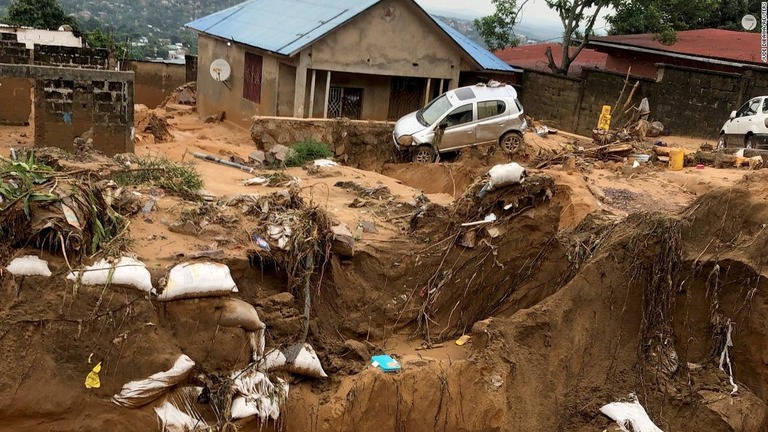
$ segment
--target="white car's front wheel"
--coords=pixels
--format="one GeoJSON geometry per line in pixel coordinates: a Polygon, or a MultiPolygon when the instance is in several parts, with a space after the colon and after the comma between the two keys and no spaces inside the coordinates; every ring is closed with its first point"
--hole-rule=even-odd
{"type": "Polygon", "coordinates": [[[726,137],[724,133],[721,133],[717,144],[717,150],[721,150],[727,148],[727,142],[726,137]]]}
{"type": "Polygon", "coordinates": [[[750,135],[745,138],[745,148],[750,149],[756,148],[755,144],[755,140],[753,135],[750,135]]]}

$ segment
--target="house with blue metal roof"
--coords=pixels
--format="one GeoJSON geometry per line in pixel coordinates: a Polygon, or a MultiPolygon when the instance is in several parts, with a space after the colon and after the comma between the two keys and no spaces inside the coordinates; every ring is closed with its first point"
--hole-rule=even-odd
{"type": "Polygon", "coordinates": [[[198,33],[198,111],[204,116],[222,113],[236,123],[248,124],[252,116],[273,116],[381,120],[394,119],[416,110],[441,93],[486,74],[496,79],[515,72],[513,68],[476,43],[429,14],[412,0],[250,0],[189,23],[187,27],[198,33]]]}

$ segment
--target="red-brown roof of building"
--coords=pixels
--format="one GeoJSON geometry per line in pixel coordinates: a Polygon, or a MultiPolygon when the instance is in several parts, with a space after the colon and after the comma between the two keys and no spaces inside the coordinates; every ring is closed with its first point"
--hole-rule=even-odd
{"type": "MultiPolygon", "coordinates": [[[[547,47],[552,48],[553,58],[559,66],[562,55],[562,45],[558,43],[542,43],[540,44],[523,45],[496,51],[495,54],[505,62],[513,66],[530,69],[550,72],[547,58],[545,54],[547,47]]],[[[606,61],[607,55],[588,48],[584,48],[569,69],[569,75],[580,75],[582,67],[592,67],[604,69],[606,61]]],[[[575,51],[575,47],[571,47],[571,52],[575,51]]]]}
{"type": "Polygon", "coordinates": [[[762,64],[761,59],[761,49],[760,33],[754,33],[716,29],[702,29],[677,32],[677,41],[671,45],[665,45],[657,41],[654,34],[621,35],[598,37],[592,37],[591,42],[599,42],[609,43],[618,48],[622,45],[630,47],[637,47],[678,54],[683,54],[692,56],[727,60],[741,62],[762,64]]]}

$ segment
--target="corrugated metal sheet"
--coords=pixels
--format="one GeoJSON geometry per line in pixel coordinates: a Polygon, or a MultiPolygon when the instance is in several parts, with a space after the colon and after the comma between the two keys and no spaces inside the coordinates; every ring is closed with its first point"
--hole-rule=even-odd
{"type": "Polygon", "coordinates": [[[283,55],[291,56],[375,4],[381,0],[251,0],[246,2],[199,19],[188,24],[187,27],[208,34],[283,55]]]}
{"type": "Polygon", "coordinates": [[[671,45],[665,45],[657,41],[654,34],[620,35],[590,38],[592,42],[614,45],[618,49],[625,47],[636,47],[650,49],[661,53],[679,54],[730,61],[751,63],[763,65],[760,56],[760,33],[714,29],[701,29],[697,30],[677,31],[677,41],[671,45]]]}
{"type": "Polygon", "coordinates": [[[438,18],[433,16],[432,18],[458,45],[484,69],[488,70],[512,72],[523,72],[521,70],[514,68],[504,62],[482,46],[448,25],[438,18]]]}
{"type": "MultiPolygon", "coordinates": [[[[545,54],[547,47],[551,48],[554,60],[559,66],[562,56],[562,45],[558,43],[541,43],[539,44],[522,45],[515,47],[510,47],[495,52],[496,56],[506,63],[519,68],[524,68],[547,72],[551,72],[548,66],[548,60],[545,54]]],[[[568,75],[575,76],[580,76],[583,68],[586,67],[605,69],[606,62],[608,55],[589,48],[584,48],[571,65],[568,75]]],[[[571,47],[570,52],[575,51],[576,47],[571,47]]]]}

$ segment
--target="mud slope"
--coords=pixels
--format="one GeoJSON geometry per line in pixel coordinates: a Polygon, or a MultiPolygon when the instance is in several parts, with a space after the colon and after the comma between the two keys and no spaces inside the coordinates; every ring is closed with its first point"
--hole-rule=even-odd
{"type": "Polygon", "coordinates": [[[388,377],[370,369],[344,380],[329,401],[315,402],[299,389],[291,408],[295,414],[289,422],[289,430],[470,430],[591,431],[607,429],[612,422],[598,412],[600,406],[635,393],[658,425],[665,431],[768,431],[768,407],[766,401],[765,343],[768,314],[765,275],[761,273],[768,242],[763,223],[768,215],[767,187],[743,185],[745,190],[717,189],[698,200],[684,214],[674,217],[659,214],[633,215],[617,229],[613,229],[575,277],[556,293],[536,305],[504,317],[493,318],[474,324],[472,350],[469,359],[450,362],[418,358],[404,358],[406,373],[388,377]],[[728,351],[738,392],[732,395],[728,375],[717,367],[725,346],[730,325],[733,347],[728,351]]]}

